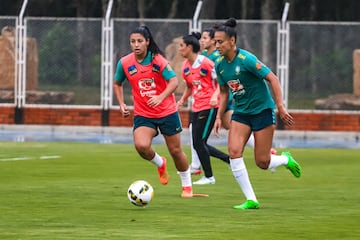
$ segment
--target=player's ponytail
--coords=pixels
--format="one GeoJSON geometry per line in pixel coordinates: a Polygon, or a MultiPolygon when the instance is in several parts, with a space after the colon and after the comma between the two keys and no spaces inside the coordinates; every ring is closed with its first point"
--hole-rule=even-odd
{"type": "Polygon", "coordinates": [[[190,45],[192,46],[192,50],[194,53],[198,53],[200,50],[200,43],[199,41],[201,37],[201,33],[197,32],[192,32],[191,34],[184,36],[183,35],[183,40],[186,45],[190,45]]]}
{"type": "Polygon", "coordinates": [[[231,38],[232,37],[234,37],[236,43],[237,33],[235,29],[237,24],[237,23],[235,18],[229,18],[225,23],[216,25],[214,26],[214,30],[217,31],[225,32],[226,35],[231,38]]]}
{"type": "Polygon", "coordinates": [[[236,19],[235,18],[231,18],[227,20],[224,24],[226,26],[233,28],[235,28],[237,24],[236,21],[236,19]]]}

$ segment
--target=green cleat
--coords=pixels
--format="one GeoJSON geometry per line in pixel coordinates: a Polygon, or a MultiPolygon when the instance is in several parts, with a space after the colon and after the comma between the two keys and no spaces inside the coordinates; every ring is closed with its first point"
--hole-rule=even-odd
{"type": "Polygon", "coordinates": [[[301,167],[295,160],[291,155],[290,152],[282,152],[282,154],[280,155],[286,156],[288,158],[288,162],[286,166],[286,168],[290,170],[293,175],[298,178],[301,176],[301,171],[302,173],[301,167]]]}
{"type": "Polygon", "coordinates": [[[235,209],[243,210],[250,209],[258,209],[259,207],[259,203],[253,200],[246,200],[243,204],[239,205],[236,205],[232,207],[235,209]]]}

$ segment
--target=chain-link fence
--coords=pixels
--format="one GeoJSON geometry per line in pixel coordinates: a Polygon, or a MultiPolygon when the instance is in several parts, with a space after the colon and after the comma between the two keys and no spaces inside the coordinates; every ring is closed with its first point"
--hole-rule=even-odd
{"type": "MultiPolygon", "coordinates": [[[[58,96],[63,98],[64,103],[68,104],[85,105],[99,105],[100,101],[101,83],[100,79],[101,73],[101,19],[62,19],[40,18],[27,18],[26,21],[28,42],[32,39],[36,40],[37,50],[27,48],[27,53],[38,54],[38,85],[36,90],[43,92],[63,93],[58,96]]],[[[54,103],[59,103],[55,97],[54,103]]]]}
{"type": "MultiPolygon", "coordinates": [[[[278,42],[277,37],[279,29],[279,21],[265,21],[245,20],[241,20],[237,22],[236,30],[237,32],[237,46],[255,54],[257,57],[275,72],[276,72],[277,56],[278,47],[277,46],[278,42]]],[[[200,20],[201,28],[204,29],[212,27],[216,24],[225,22],[227,20],[200,20]]]]}
{"type": "Polygon", "coordinates": [[[289,22],[290,28],[290,43],[289,72],[289,107],[297,109],[315,109],[315,100],[342,93],[346,93],[350,95],[353,93],[353,51],[360,48],[360,23],[318,22],[289,22]]]}
{"type": "MultiPolygon", "coordinates": [[[[192,22],[189,20],[156,19],[147,19],[143,20],[135,19],[114,19],[114,51],[113,60],[114,72],[116,69],[116,64],[121,57],[131,52],[129,41],[130,32],[139,25],[145,25],[149,28],[156,43],[164,53],[180,79],[181,77],[180,70],[183,59],[177,53],[178,44],[177,39],[188,33],[192,22]]],[[[128,83],[125,82],[124,89],[125,100],[128,105],[132,105],[132,100],[131,89],[128,83]]],[[[117,106],[117,102],[113,96],[112,104],[117,106]]],[[[182,86],[176,91],[179,92],[182,86]]]]}
{"type": "MultiPolygon", "coordinates": [[[[26,87],[25,104],[64,104],[72,106],[102,106],[101,96],[103,88],[101,73],[102,69],[103,43],[103,19],[36,18],[28,16],[25,20],[26,32],[26,87]]],[[[353,93],[353,51],[360,48],[360,23],[326,22],[293,22],[289,21],[287,33],[289,37],[288,48],[289,52],[288,73],[288,107],[292,109],[316,109],[315,100],[340,93],[353,93]]],[[[177,54],[178,43],[179,37],[189,33],[192,28],[192,20],[184,19],[111,19],[112,23],[111,33],[111,55],[112,63],[111,83],[118,59],[130,52],[129,39],[129,33],[134,27],[144,24],[149,27],[157,44],[165,53],[172,66],[181,78],[179,70],[183,59],[177,54]]],[[[280,21],[247,20],[239,20],[237,26],[237,46],[252,52],[276,73],[278,67],[280,21]]],[[[6,71],[14,71],[16,61],[4,62],[4,50],[0,42],[0,91],[5,87],[5,81],[2,73],[6,65],[13,64],[14,68],[6,68],[6,71]]],[[[0,22],[0,30],[6,26],[15,26],[15,17],[1,17],[0,22]]],[[[203,29],[225,20],[201,20],[199,26],[203,29]]],[[[125,100],[130,106],[132,102],[130,86],[125,84],[125,100]]],[[[116,107],[117,103],[112,95],[112,84],[107,84],[110,95],[110,107],[116,107]]],[[[14,103],[13,97],[6,100],[2,99],[0,103],[14,103]]],[[[13,73],[12,88],[7,87],[8,92],[14,90],[15,79],[13,73]]]]}

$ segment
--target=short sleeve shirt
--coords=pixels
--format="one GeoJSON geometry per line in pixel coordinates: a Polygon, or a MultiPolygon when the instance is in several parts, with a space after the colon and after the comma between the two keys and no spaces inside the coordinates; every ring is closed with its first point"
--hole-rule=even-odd
{"type": "Polygon", "coordinates": [[[218,85],[216,81],[216,76],[213,76],[214,64],[211,60],[199,54],[194,64],[191,66],[188,60],[184,60],[182,67],[182,75],[188,87],[192,89],[192,95],[194,100],[192,106],[192,112],[198,112],[204,110],[210,109],[214,107],[210,105],[210,100],[214,93],[218,85]]]}
{"type": "Polygon", "coordinates": [[[219,85],[222,86],[227,85],[233,93],[234,103],[234,112],[238,113],[251,115],[259,113],[266,109],[274,109],[275,105],[269,89],[265,79],[264,79],[271,71],[268,67],[258,60],[256,56],[246,50],[238,49],[235,57],[230,63],[223,57],[218,58],[215,63],[215,67],[219,85]]]}
{"type": "Polygon", "coordinates": [[[152,53],[150,51],[140,64],[135,58],[135,54],[131,53],[121,58],[117,65],[117,68],[114,77],[116,82],[122,82],[127,79],[131,85],[134,104],[134,115],[137,115],[150,118],[161,118],[169,115],[177,111],[175,96],[172,94],[164,100],[161,104],[156,107],[150,107],[147,103],[151,96],[158,95],[164,91],[167,86],[167,81],[176,76],[176,75],[165,58],[161,54],[156,54],[152,59],[152,53]]]}

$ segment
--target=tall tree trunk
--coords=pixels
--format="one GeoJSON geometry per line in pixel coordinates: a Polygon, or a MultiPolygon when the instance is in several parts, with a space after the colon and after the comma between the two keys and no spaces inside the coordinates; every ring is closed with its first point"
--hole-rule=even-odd
{"type": "Polygon", "coordinates": [[[216,4],[216,0],[207,0],[203,1],[202,9],[201,11],[201,15],[203,19],[213,19],[215,18],[216,4]]]}
{"type": "Polygon", "coordinates": [[[241,17],[242,19],[246,19],[248,17],[247,12],[248,14],[248,0],[242,0],[241,3],[241,17]]]}
{"type": "MultiPolygon", "coordinates": [[[[271,50],[270,43],[271,45],[270,38],[271,40],[270,31],[270,25],[267,23],[263,23],[261,27],[261,36],[262,42],[261,40],[262,48],[262,54],[261,52],[263,62],[269,64],[271,59],[271,55],[277,53],[272,53],[271,50]]],[[[275,6],[271,0],[264,0],[262,5],[261,8],[261,15],[262,19],[271,19],[273,14],[273,7],[275,6]]]]}
{"type": "MultiPolygon", "coordinates": [[[[310,3],[310,20],[312,21],[316,19],[317,11],[317,7],[316,0],[311,0],[310,3]]],[[[314,77],[311,80],[311,91],[312,93],[316,93],[318,88],[317,85],[317,80],[316,76],[312,76],[314,77]]],[[[318,41],[313,41],[311,45],[310,43],[310,47],[309,52],[312,53],[316,53],[317,51],[317,47],[318,41]]],[[[316,69],[316,65],[314,57],[317,54],[311,54],[310,57],[310,69],[316,69]]],[[[316,36],[315,36],[311,39],[316,39],[316,36]]],[[[316,34],[315,32],[312,33],[316,34]]]]}
{"type": "Polygon", "coordinates": [[[137,1],[131,0],[115,0],[114,3],[115,12],[114,17],[124,18],[128,17],[129,18],[134,18],[138,17],[137,1]]]}
{"type": "Polygon", "coordinates": [[[145,17],[145,0],[139,0],[137,1],[138,3],[138,8],[137,6],[139,17],[140,19],[144,19],[145,17]]]}
{"type": "MultiPolygon", "coordinates": [[[[82,84],[86,82],[86,80],[84,74],[85,66],[84,57],[86,49],[85,38],[85,31],[84,22],[81,20],[76,20],[77,26],[77,46],[78,48],[76,52],[77,54],[77,79],[80,84],[82,84]]],[[[86,17],[87,7],[86,0],[78,0],[76,1],[77,11],[77,17],[86,17]]]]}

